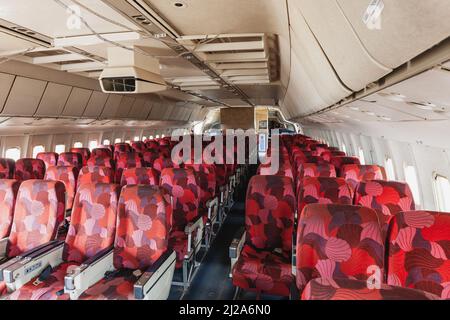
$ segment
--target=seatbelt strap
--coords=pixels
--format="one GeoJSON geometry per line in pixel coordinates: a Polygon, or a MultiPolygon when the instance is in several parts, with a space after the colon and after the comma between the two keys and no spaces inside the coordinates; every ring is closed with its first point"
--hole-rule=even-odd
{"type": "Polygon", "coordinates": [[[54,269],[50,266],[52,265],[48,265],[42,272],[39,276],[33,283],[34,286],[38,286],[39,285],[43,282],[47,280],[51,274],[53,270],[54,269]]]}

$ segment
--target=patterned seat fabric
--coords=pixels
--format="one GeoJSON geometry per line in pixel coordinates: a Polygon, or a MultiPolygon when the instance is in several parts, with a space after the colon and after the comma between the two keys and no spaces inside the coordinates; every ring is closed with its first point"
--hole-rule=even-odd
{"type": "Polygon", "coordinates": [[[97,157],[112,158],[113,153],[112,152],[110,149],[106,148],[97,148],[92,150],[91,157],[97,157]]]}
{"type": "Polygon", "coordinates": [[[444,299],[450,299],[450,213],[423,211],[410,211],[398,213],[393,219],[390,224],[388,270],[388,284],[393,285],[417,289],[432,293],[444,299]]]}
{"type": "Polygon", "coordinates": [[[296,261],[297,275],[297,286],[301,293],[309,281],[316,278],[335,279],[342,278],[368,280],[373,273],[373,268],[378,268],[379,282],[383,282],[384,255],[385,253],[381,227],[377,213],[373,209],[356,206],[311,204],[304,209],[301,215],[298,228],[296,261]]]}
{"type": "Polygon", "coordinates": [[[46,172],[45,180],[56,181],[60,181],[65,184],[66,196],[66,210],[71,210],[73,206],[75,195],[77,189],[77,185],[78,173],[79,173],[78,169],[72,166],[70,167],[65,167],[60,166],[56,167],[49,167],[46,172]]]}
{"type": "Polygon", "coordinates": [[[350,187],[343,178],[309,177],[304,177],[298,187],[298,200],[299,212],[300,214],[306,205],[315,203],[324,204],[338,204],[349,205],[353,204],[352,193],[350,187]]]}
{"type": "Polygon", "coordinates": [[[91,153],[89,148],[73,148],[69,151],[73,153],[77,153],[81,154],[82,158],[83,167],[84,166],[88,165],[87,164],[88,159],[91,157],[91,153]]]}
{"type": "Polygon", "coordinates": [[[19,189],[20,183],[16,180],[5,179],[0,181],[0,239],[3,239],[9,236],[11,230],[15,207],[17,195],[19,189]]]}
{"type": "Polygon", "coordinates": [[[172,158],[168,158],[161,156],[160,156],[156,159],[155,159],[152,167],[161,174],[161,173],[164,169],[173,168],[173,163],[171,159],[172,158]]]}
{"type": "Polygon", "coordinates": [[[162,190],[156,186],[144,186],[126,186],[122,191],[119,203],[117,228],[114,252],[114,267],[119,271],[116,276],[109,279],[103,279],[85,292],[80,298],[87,300],[134,300],[134,295],[133,285],[139,278],[132,273],[136,270],[145,271],[155,263],[168,249],[168,238],[170,227],[171,205],[165,200],[162,190]]]}
{"type": "Polygon", "coordinates": [[[121,153],[127,153],[132,152],[132,150],[131,146],[127,143],[119,143],[114,146],[114,152],[121,153]]]}
{"type": "Polygon", "coordinates": [[[80,153],[66,152],[68,153],[63,153],[59,155],[58,162],[58,166],[72,166],[77,168],[80,169],[83,167],[83,159],[81,154],[80,153]]]}
{"type": "Polygon", "coordinates": [[[291,179],[279,176],[256,176],[251,179],[247,193],[246,208],[246,242],[239,258],[232,271],[234,285],[246,290],[289,297],[291,286],[294,280],[291,265],[292,239],[294,227],[295,197],[291,179]]]}
{"type": "Polygon", "coordinates": [[[46,169],[45,164],[42,160],[36,159],[21,159],[16,162],[15,175],[15,179],[21,181],[36,179],[41,180],[44,178],[46,169]]]}
{"type": "Polygon", "coordinates": [[[58,160],[59,155],[57,153],[53,152],[42,152],[44,153],[40,153],[35,157],[45,162],[46,168],[52,167],[53,166],[57,166],[58,160]]]}
{"type": "Polygon", "coordinates": [[[391,181],[373,180],[374,181],[361,182],[356,189],[355,200],[354,204],[368,207],[376,210],[380,215],[385,231],[387,231],[387,227],[391,218],[400,212],[415,210],[415,205],[412,193],[407,183],[404,183],[391,181]]]}
{"type": "Polygon", "coordinates": [[[217,184],[216,179],[216,174],[215,170],[214,165],[209,165],[203,164],[201,165],[186,165],[186,169],[191,169],[194,171],[197,183],[200,188],[199,216],[200,215],[207,217],[208,213],[208,210],[206,205],[208,201],[214,199],[216,196],[216,188],[217,184]]]}
{"type": "Polygon", "coordinates": [[[187,248],[187,237],[185,234],[185,227],[190,223],[195,221],[199,216],[199,201],[201,192],[196,180],[194,172],[192,169],[173,169],[164,169],[161,174],[160,181],[160,185],[165,192],[172,197],[173,213],[173,219],[172,230],[169,239],[169,244],[177,253],[177,268],[181,268],[184,258],[184,253],[183,248],[187,248]]]}
{"type": "Polygon", "coordinates": [[[341,169],[341,175],[347,182],[351,186],[352,190],[356,190],[357,187],[360,182],[365,182],[373,180],[387,180],[386,174],[384,168],[379,166],[373,165],[344,165],[341,169]]]}
{"type": "Polygon", "coordinates": [[[142,153],[144,162],[146,167],[153,167],[154,165],[155,160],[159,158],[159,154],[157,151],[151,150],[147,150],[142,153]]]}
{"type": "Polygon", "coordinates": [[[0,179],[13,179],[14,175],[15,167],[15,161],[12,159],[6,159],[2,158],[4,159],[0,159],[0,179]]]}
{"type": "Polygon", "coordinates": [[[136,152],[144,152],[146,150],[146,146],[144,142],[140,141],[136,142],[133,142],[132,145],[132,149],[136,152]]]}
{"type": "Polygon", "coordinates": [[[320,164],[310,163],[306,163],[302,165],[301,165],[299,169],[298,178],[300,180],[306,177],[315,177],[336,178],[336,171],[333,165],[329,164],[320,164]]]}
{"type": "Polygon", "coordinates": [[[63,221],[65,213],[65,188],[63,183],[58,181],[29,180],[21,183],[17,197],[12,227],[7,250],[7,257],[13,257],[46,243],[56,238],[58,229],[63,221]]]}
{"type": "Polygon", "coordinates": [[[96,156],[94,155],[88,160],[87,165],[89,167],[99,167],[97,166],[103,167],[107,167],[111,169],[112,171],[115,167],[115,163],[114,161],[111,157],[101,156],[96,156]]]}
{"type": "Polygon", "coordinates": [[[122,182],[121,181],[123,170],[129,168],[141,168],[145,167],[144,162],[142,158],[139,154],[135,153],[120,153],[117,157],[115,176],[115,181],[118,183],[122,182]]]}
{"type": "Polygon", "coordinates": [[[129,168],[124,170],[122,175],[121,182],[121,186],[132,185],[151,185],[155,186],[159,185],[159,174],[155,169],[149,168],[144,167],[142,168],[129,168]]]}
{"type": "Polygon", "coordinates": [[[309,282],[304,291],[302,296],[302,300],[368,300],[372,301],[381,300],[438,300],[439,297],[423,291],[394,286],[390,286],[382,283],[380,288],[369,288],[367,282],[367,281],[344,279],[328,279],[318,278],[309,282]]]}
{"type": "Polygon", "coordinates": [[[352,164],[359,165],[361,164],[359,159],[355,157],[337,156],[333,156],[330,161],[331,164],[335,166],[335,167],[338,172],[339,177],[340,175],[340,174],[342,166],[352,164]]]}
{"type": "Polygon", "coordinates": [[[68,295],[58,295],[58,291],[64,290],[64,276],[72,269],[80,265],[85,261],[113,245],[116,231],[116,224],[119,186],[111,184],[93,184],[89,185],[83,185],[79,188],[72,213],[71,221],[63,252],[63,263],[57,267],[53,269],[49,277],[37,286],[33,284],[34,280],[12,294],[8,299],[15,300],[68,300],[68,295]]]}
{"type": "Polygon", "coordinates": [[[79,174],[77,185],[79,186],[83,184],[91,184],[104,183],[108,184],[113,182],[114,176],[112,169],[107,167],[97,166],[90,166],[86,167],[83,167],[79,174]]]}
{"type": "Polygon", "coordinates": [[[257,175],[267,176],[268,175],[274,175],[287,177],[293,179],[294,179],[293,171],[291,166],[289,165],[291,164],[286,164],[280,163],[280,166],[277,172],[275,174],[273,171],[270,164],[268,165],[262,165],[258,168],[257,175]]]}

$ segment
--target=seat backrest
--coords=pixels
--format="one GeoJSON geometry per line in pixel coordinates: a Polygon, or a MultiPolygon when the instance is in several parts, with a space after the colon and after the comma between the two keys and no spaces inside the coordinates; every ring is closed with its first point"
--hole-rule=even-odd
{"type": "Polygon", "coordinates": [[[403,211],[410,211],[415,210],[415,202],[411,191],[407,183],[397,182],[393,181],[373,180],[374,181],[362,182],[357,186],[354,203],[357,205],[365,206],[376,210],[381,216],[383,224],[387,225],[392,217],[403,211]]]}
{"type": "Polygon", "coordinates": [[[83,167],[83,163],[82,154],[78,153],[71,152],[61,153],[58,159],[58,166],[72,166],[77,168],[80,169],[83,167]]]}
{"type": "Polygon", "coordinates": [[[91,153],[91,157],[99,157],[112,158],[113,154],[110,149],[106,148],[95,148],[97,149],[93,149],[91,153]]]}
{"type": "Polygon", "coordinates": [[[417,289],[432,293],[444,299],[450,299],[450,213],[423,211],[408,211],[398,213],[391,221],[389,230],[388,267],[387,278],[388,284],[393,285],[417,289]]]}
{"type": "Polygon", "coordinates": [[[153,166],[153,170],[154,169],[160,173],[165,169],[172,168],[173,168],[173,163],[171,159],[172,158],[170,158],[159,156],[158,158],[154,160],[153,166]]]}
{"type": "Polygon", "coordinates": [[[333,204],[352,205],[353,201],[351,189],[350,187],[343,178],[310,177],[306,177],[301,180],[301,183],[298,187],[298,200],[299,212],[300,214],[306,205],[315,203],[322,204],[333,204]]]}
{"type": "Polygon", "coordinates": [[[384,168],[376,165],[345,165],[341,167],[340,176],[346,180],[348,184],[352,187],[352,190],[356,190],[357,187],[360,182],[365,182],[373,180],[387,180],[386,174],[384,168]]]}
{"type": "Polygon", "coordinates": [[[88,165],[87,164],[88,159],[91,157],[91,152],[89,148],[71,148],[70,152],[75,153],[77,153],[81,154],[82,158],[83,167],[84,166],[88,165]]]}
{"type": "Polygon", "coordinates": [[[92,167],[96,167],[98,166],[103,167],[107,167],[113,170],[114,170],[115,166],[115,162],[114,161],[111,157],[101,156],[96,156],[94,155],[88,160],[87,165],[87,166],[92,167]]]}
{"type": "Polygon", "coordinates": [[[335,279],[344,278],[366,280],[374,273],[373,267],[378,268],[379,282],[383,280],[384,257],[385,251],[381,228],[377,213],[372,209],[358,206],[346,205],[332,205],[312,204],[305,207],[300,217],[297,234],[296,263],[297,272],[296,277],[297,286],[301,293],[309,281],[316,278],[335,279]]]}
{"type": "Polygon", "coordinates": [[[280,163],[279,167],[275,174],[273,171],[277,168],[272,169],[271,164],[259,166],[257,173],[259,175],[265,176],[268,175],[274,175],[287,177],[292,179],[293,181],[294,177],[292,167],[291,168],[290,164],[284,163],[286,164],[280,163]]]}
{"type": "Polygon", "coordinates": [[[184,231],[187,224],[194,221],[199,215],[198,209],[199,207],[199,201],[201,192],[196,180],[194,172],[192,169],[181,169],[169,168],[163,170],[160,177],[160,185],[165,192],[172,197],[173,213],[173,231],[184,231]]]}
{"type": "Polygon", "coordinates": [[[14,214],[13,223],[9,239],[7,256],[13,257],[46,243],[56,238],[59,227],[64,220],[65,212],[65,188],[63,183],[58,181],[30,180],[23,181],[19,189],[14,214]]]}
{"type": "Polygon", "coordinates": [[[123,170],[127,168],[141,168],[145,167],[143,159],[138,153],[120,153],[117,158],[116,165],[116,173],[115,178],[117,183],[120,183],[122,176],[123,170]]]}
{"type": "Polygon", "coordinates": [[[159,173],[155,169],[146,167],[140,168],[128,168],[123,170],[121,181],[121,186],[132,185],[148,185],[159,186],[159,173]]]}
{"type": "Polygon", "coordinates": [[[108,184],[113,183],[114,178],[114,174],[112,169],[108,167],[96,166],[90,166],[86,167],[83,167],[79,174],[77,186],[84,184],[92,184],[103,183],[108,184]]]}
{"type": "Polygon", "coordinates": [[[340,173],[342,166],[352,164],[360,165],[361,164],[360,161],[357,157],[337,156],[333,156],[330,161],[331,164],[335,166],[336,170],[338,171],[338,175],[340,175],[340,173]]]}
{"type": "Polygon", "coordinates": [[[21,159],[16,162],[15,173],[15,179],[21,181],[31,180],[33,179],[42,180],[44,177],[46,169],[45,164],[42,160],[36,159],[21,159]]]}
{"type": "Polygon", "coordinates": [[[302,179],[306,177],[321,177],[336,178],[337,174],[334,166],[330,164],[329,164],[304,163],[306,164],[301,165],[299,169],[298,175],[298,179],[302,179]]]}
{"type": "Polygon", "coordinates": [[[141,152],[145,151],[146,147],[145,143],[141,141],[136,141],[138,142],[133,142],[132,145],[132,149],[137,152],[141,152]]]}
{"type": "Polygon", "coordinates": [[[201,190],[200,197],[200,205],[205,206],[207,201],[213,199],[216,195],[217,184],[216,177],[216,173],[214,165],[202,164],[191,164],[184,167],[193,170],[196,178],[197,183],[201,190]]]}
{"type": "Polygon", "coordinates": [[[55,167],[49,167],[46,172],[44,180],[56,181],[60,181],[65,184],[66,196],[66,210],[70,210],[72,209],[76,191],[77,189],[77,181],[79,172],[77,168],[72,166],[64,167],[66,166],[61,166],[55,167]]]}
{"type": "Polygon", "coordinates": [[[295,195],[292,184],[292,179],[280,176],[254,176],[249,183],[246,199],[246,227],[247,237],[246,242],[254,248],[272,251],[280,248],[284,253],[290,253],[292,250],[292,238],[294,225],[295,207],[295,195]]]}
{"type": "Polygon", "coordinates": [[[154,264],[168,249],[168,241],[170,229],[170,222],[172,211],[170,204],[166,201],[162,190],[157,186],[139,186],[136,185],[124,187],[120,196],[118,212],[118,219],[114,252],[114,265],[116,269],[138,269],[143,271],[154,264]]]}
{"type": "Polygon", "coordinates": [[[20,186],[20,182],[16,180],[8,179],[2,179],[0,182],[0,239],[3,239],[9,236],[11,229],[16,201],[18,191],[20,186]]]}
{"type": "Polygon", "coordinates": [[[144,162],[146,167],[153,167],[154,165],[155,160],[159,158],[159,152],[154,150],[145,150],[142,154],[144,162]]]}
{"type": "Polygon", "coordinates": [[[64,260],[70,262],[83,263],[85,260],[94,256],[101,251],[113,245],[116,228],[116,224],[118,200],[120,190],[118,185],[112,184],[84,184],[79,187],[74,203],[67,237],[65,241],[64,255],[63,256],[64,260]]]}
{"type": "Polygon", "coordinates": [[[48,168],[54,166],[56,166],[58,162],[58,158],[59,156],[57,153],[53,152],[42,152],[44,153],[40,153],[35,157],[45,162],[46,168],[48,168]]]}
{"type": "Polygon", "coordinates": [[[15,161],[12,159],[7,159],[4,158],[0,159],[0,179],[13,179],[15,170],[15,161]]]}
{"type": "Polygon", "coordinates": [[[114,152],[123,153],[131,152],[132,150],[130,144],[126,143],[117,143],[119,144],[115,144],[114,148],[114,152]]]}

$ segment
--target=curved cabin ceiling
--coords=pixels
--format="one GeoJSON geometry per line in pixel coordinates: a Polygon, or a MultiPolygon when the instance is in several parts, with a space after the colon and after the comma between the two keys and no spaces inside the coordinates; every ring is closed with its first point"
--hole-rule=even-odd
{"type": "MultiPolygon", "coordinates": [[[[203,120],[208,111],[218,107],[233,107],[253,105],[278,106],[289,119],[312,117],[325,122],[336,116],[331,113],[317,113],[381,83],[401,66],[448,38],[450,31],[450,20],[446,17],[450,9],[448,0],[410,1],[383,0],[385,7],[378,28],[369,28],[362,20],[370,1],[356,0],[183,0],[184,6],[178,7],[173,0],[42,0],[38,1],[16,0],[0,0],[0,115],[7,117],[19,116],[26,117],[79,118],[90,119],[94,125],[99,120],[158,120],[184,122],[203,120]],[[98,82],[98,77],[108,64],[107,48],[113,46],[131,47],[139,46],[146,54],[159,59],[162,75],[168,86],[167,90],[151,94],[134,96],[102,94],[98,82]],[[73,18],[74,7],[87,25],[73,18]]],[[[400,107],[386,103],[378,107],[380,117],[394,119],[400,107]]],[[[422,119],[424,114],[402,111],[400,120],[422,119]]],[[[370,104],[360,101],[364,108],[372,108],[370,104]]],[[[430,117],[439,119],[443,115],[437,114],[430,117]]]]}

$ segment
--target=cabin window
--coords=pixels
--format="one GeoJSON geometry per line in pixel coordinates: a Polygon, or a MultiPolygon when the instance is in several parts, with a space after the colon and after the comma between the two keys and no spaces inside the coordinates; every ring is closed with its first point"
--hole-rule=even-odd
{"type": "Polygon", "coordinates": [[[154,136],[150,136],[150,140],[154,140],[154,136]]]}
{"type": "Polygon", "coordinates": [[[165,135],[163,134],[162,133],[161,138],[165,138],[165,135]]]}
{"type": "Polygon", "coordinates": [[[81,142],[75,142],[74,144],[74,148],[82,148],[83,147],[83,143],[81,142]]]}
{"type": "Polygon", "coordinates": [[[364,154],[364,150],[361,148],[359,148],[359,158],[361,165],[365,165],[366,163],[364,154]]]}
{"type": "Polygon", "coordinates": [[[121,143],[123,141],[119,138],[115,139],[115,144],[121,143]]]}
{"type": "Polygon", "coordinates": [[[139,136],[135,136],[134,139],[135,143],[136,142],[140,141],[140,137],[139,136]]]}
{"type": "Polygon", "coordinates": [[[156,135],[156,139],[159,139],[161,137],[158,135],[156,135]]]}
{"type": "Polygon", "coordinates": [[[347,154],[347,149],[345,144],[342,144],[342,151],[347,154]]]}
{"type": "Polygon", "coordinates": [[[42,145],[38,145],[33,148],[33,152],[32,157],[35,158],[36,158],[39,153],[45,152],[45,147],[42,145]]]}
{"type": "Polygon", "coordinates": [[[450,181],[445,177],[441,175],[437,174],[436,174],[434,178],[435,190],[436,201],[437,209],[440,211],[446,212],[450,212],[450,181]]]}
{"type": "Polygon", "coordinates": [[[98,144],[98,141],[97,140],[93,140],[89,142],[89,149],[92,150],[96,148],[97,148],[98,144]]]}
{"type": "Polygon", "coordinates": [[[131,142],[131,140],[126,140],[125,143],[130,144],[131,142]]]}
{"type": "Polygon", "coordinates": [[[414,166],[406,165],[405,165],[404,169],[405,175],[405,179],[408,184],[410,187],[416,204],[420,205],[421,201],[420,197],[420,193],[418,180],[416,168],[414,166]]]}
{"type": "Polygon", "coordinates": [[[19,160],[21,157],[21,149],[18,147],[13,147],[15,148],[10,148],[6,150],[5,157],[8,159],[12,159],[15,161],[19,160]]]}
{"type": "Polygon", "coordinates": [[[392,159],[388,157],[387,157],[385,161],[385,167],[388,180],[396,181],[396,175],[395,170],[392,159]]]}
{"type": "Polygon", "coordinates": [[[109,139],[105,139],[103,142],[103,145],[108,146],[112,143],[111,142],[109,139]]]}
{"type": "Polygon", "coordinates": [[[144,142],[148,139],[147,136],[143,136],[142,138],[142,142],[143,140],[144,142]]]}
{"type": "Polygon", "coordinates": [[[59,154],[64,153],[66,149],[66,146],[62,144],[58,144],[60,145],[56,145],[55,148],[55,152],[59,154]]]}

